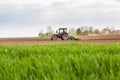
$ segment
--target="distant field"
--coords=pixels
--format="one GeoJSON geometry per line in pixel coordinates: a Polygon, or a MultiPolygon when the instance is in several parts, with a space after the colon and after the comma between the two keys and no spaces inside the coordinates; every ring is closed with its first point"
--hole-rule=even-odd
{"type": "Polygon", "coordinates": [[[103,44],[99,45],[93,44],[81,44],[74,43],[70,44],[61,44],[41,45],[24,45],[4,46],[0,46],[0,80],[119,80],[120,78],[120,45],[119,43],[115,44],[103,44]]]}
{"type": "Polygon", "coordinates": [[[95,39],[98,40],[120,40],[120,34],[108,34],[104,35],[100,35],[90,36],[84,36],[80,38],[86,39],[90,39],[95,40],[95,39]]]}
{"type": "Polygon", "coordinates": [[[27,45],[42,44],[52,44],[61,43],[59,44],[64,43],[90,43],[99,44],[103,43],[101,44],[106,43],[120,43],[120,34],[110,34],[108,35],[103,35],[89,36],[80,36],[80,40],[74,41],[76,40],[71,41],[73,40],[64,41],[60,40],[60,39],[56,41],[51,41],[50,38],[44,38],[34,37],[30,38],[32,37],[17,38],[0,38],[0,45],[27,45]]]}

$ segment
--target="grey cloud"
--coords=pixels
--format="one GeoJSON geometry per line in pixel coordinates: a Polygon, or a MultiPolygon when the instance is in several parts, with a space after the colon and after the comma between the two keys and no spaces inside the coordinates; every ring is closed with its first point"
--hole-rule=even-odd
{"type": "MultiPolygon", "coordinates": [[[[93,3],[86,6],[76,5],[78,6],[72,5],[72,3],[77,4],[77,2],[75,2],[71,0],[72,1],[66,2],[54,2],[47,6],[43,6],[45,7],[39,5],[39,6],[34,4],[30,4],[24,5],[22,9],[18,10],[17,9],[17,5],[12,7],[16,7],[16,9],[12,8],[14,9],[10,10],[8,8],[8,11],[3,13],[0,13],[0,24],[4,24],[21,25],[40,25],[47,24],[45,25],[54,24],[52,25],[61,24],[65,24],[63,25],[70,24],[111,24],[111,23],[115,24],[119,24],[119,22],[120,18],[118,13],[120,13],[119,11],[111,12],[103,12],[103,8],[104,10],[108,10],[104,8],[104,5],[102,2],[93,3]],[[102,3],[103,5],[101,5],[102,3]]],[[[119,10],[118,8],[117,10],[119,10]]]]}

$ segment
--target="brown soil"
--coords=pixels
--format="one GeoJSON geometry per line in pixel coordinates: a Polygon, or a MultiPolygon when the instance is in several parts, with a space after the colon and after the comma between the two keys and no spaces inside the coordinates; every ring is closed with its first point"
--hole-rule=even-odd
{"type": "Polygon", "coordinates": [[[49,39],[34,38],[1,38],[0,41],[0,45],[26,45],[41,44],[51,44],[60,43],[58,44],[67,43],[91,43],[95,44],[110,43],[120,43],[120,34],[111,34],[109,35],[104,35],[90,36],[80,36],[80,40],[75,40],[61,41],[63,40],[52,41],[49,39]]]}

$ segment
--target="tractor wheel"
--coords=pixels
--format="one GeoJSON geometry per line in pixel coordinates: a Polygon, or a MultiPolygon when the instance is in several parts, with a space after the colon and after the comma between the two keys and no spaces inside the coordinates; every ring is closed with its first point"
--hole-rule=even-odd
{"type": "Polygon", "coordinates": [[[52,35],[51,40],[57,40],[57,36],[53,36],[52,35]]]}
{"type": "Polygon", "coordinates": [[[69,38],[68,34],[63,34],[61,39],[64,40],[68,40],[69,38]]]}

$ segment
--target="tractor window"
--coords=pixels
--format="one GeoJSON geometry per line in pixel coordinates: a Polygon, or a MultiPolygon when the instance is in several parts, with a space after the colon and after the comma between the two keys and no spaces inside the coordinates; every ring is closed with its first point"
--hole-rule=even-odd
{"type": "Polygon", "coordinates": [[[67,33],[67,30],[63,30],[64,33],[67,33]]]}
{"type": "Polygon", "coordinates": [[[59,33],[62,34],[63,32],[63,30],[59,30],[59,33]]]}
{"type": "Polygon", "coordinates": [[[65,29],[60,29],[59,32],[60,34],[67,33],[67,30],[65,29]]]}

